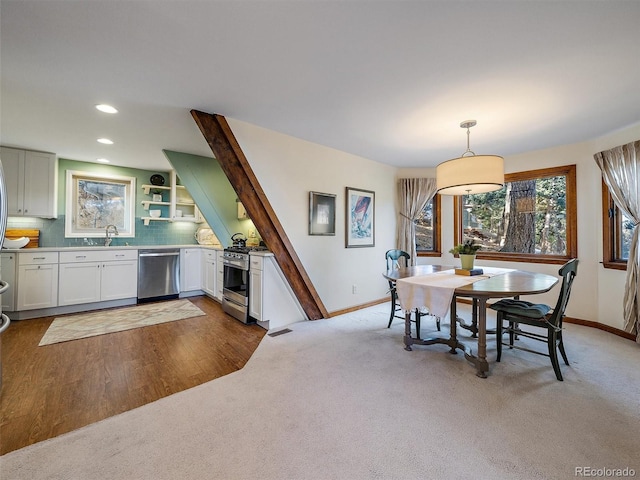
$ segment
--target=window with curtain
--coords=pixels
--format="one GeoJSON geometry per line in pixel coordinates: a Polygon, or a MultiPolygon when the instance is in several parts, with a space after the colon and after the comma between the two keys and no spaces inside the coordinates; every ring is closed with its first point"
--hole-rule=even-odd
{"type": "Polygon", "coordinates": [[[441,254],[440,249],[440,239],[441,235],[440,222],[440,195],[435,195],[424,207],[419,218],[415,221],[416,229],[415,233],[416,251],[418,256],[438,256],[441,254]]]}
{"type": "Polygon", "coordinates": [[[604,181],[602,183],[602,213],[603,235],[603,266],[606,268],[625,270],[627,266],[632,238],[633,230],[633,221],[621,210],[616,206],[609,190],[604,181]]]}
{"type": "Polygon", "coordinates": [[[481,259],[560,264],[577,257],[577,225],[576,174],[575,165],[505,174],[505,185],[501,190],[480,194],[459,196],[454,198],[454,236],[456,244],[470,239],[483,246],[476,256],[481,259]]]}

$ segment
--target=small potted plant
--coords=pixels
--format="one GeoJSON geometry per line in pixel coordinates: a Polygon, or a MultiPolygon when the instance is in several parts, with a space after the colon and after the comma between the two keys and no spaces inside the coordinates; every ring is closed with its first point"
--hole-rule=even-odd
{"type": "Polygon", "coordinates": [[[457,245],[448,251],[455,255],[459,255],[461,262],[461,268],[467,270],[472,270],[474,266],[474,262],[476,253],[482,246],[474,243],[473,239],[467,239],[462,243],[457,245]]]}

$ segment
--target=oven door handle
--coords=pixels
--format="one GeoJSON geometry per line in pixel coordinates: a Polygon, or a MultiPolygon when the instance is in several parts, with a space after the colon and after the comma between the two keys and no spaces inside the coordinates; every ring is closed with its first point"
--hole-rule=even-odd
{"type": "Polygon", "coordinates": [[[249,262],[236,262],[224,259],[223,260],[223,265],[226,266],[248,271],[249,270],[248,263],[249,262]]]}

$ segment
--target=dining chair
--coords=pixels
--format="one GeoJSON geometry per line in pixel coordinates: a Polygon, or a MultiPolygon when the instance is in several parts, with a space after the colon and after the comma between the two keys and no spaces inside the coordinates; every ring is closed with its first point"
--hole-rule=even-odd
{"type": "Polygon", "coordinates": [[[566,365],[569,365],[563,342],[562,331],[562,325],[564,314],[570,295],[572,283],[577,273],[578,259],[572,259],[563,265],[558,272],[562,279],[561,287],[556,305],[553,309],[548,305],[535,303],[514,299],[503,299],[493,304],[489,307],[497,312],[497,362],[501,361],[502,349],[503,345],[532,353],[549,356],[558,381],[563,381],[558,360],[557,350],[559,350],[566,365]],[[520,336],[547,343],[548,351],[547,353],[522,347],[514,344],[514,340],[520,336]],[[521,325],[540,328],[546,331],[544,334],[521,329],[521,325]],[[502,337],[505,332],[509,332],[509,343],[502,343],[502,337]],[[506,321],[508,325],[502,325],[506,321]]]}
{"type": "MultiPolygon", "coordinates": [[[[409,253],[399,249],[387,250],[385,257],[387,264],[387,271],[399,268],[403,266],[409,266],[410,259],[411,257],[409,253]]],[[[405,318],[404,312],[398,302],[396,287],[395,281],[389,280],[389,292],[391,296],[391,309],[388,327],[389,329],[394,318],[406,319],[405,318]]],[[[418,338],[420,335],[420,327],[421,313],[419,309],[416,309],[415,315],[416,331],[418,338]]],[[[440,318],[436,317],[437,330],[440,331],[440,318]]]]}

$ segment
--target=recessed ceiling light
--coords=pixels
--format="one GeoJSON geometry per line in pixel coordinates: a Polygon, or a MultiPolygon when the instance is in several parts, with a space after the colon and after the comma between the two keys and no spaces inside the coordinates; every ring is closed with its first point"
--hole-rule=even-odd
{"type": "Polygon", "coordinates": [[[110,163],[110,161],[108,159],[104,158],[98,158],[96,161],[99,163],[110,163]]]}
{"type": "Polygon", "coordinates": [[[95,108],[102,112],[107,113],[114,114],[118,112],[118,110],[112,106],[111,105],[103,104],[99,104],[95,106],[95,108]]]}
{"type": "Polygon", "coordinates": [[[113,141],[107,138],[99,138],[96,140],[100,143],[110,145],[114,143],[113,141]]]}

